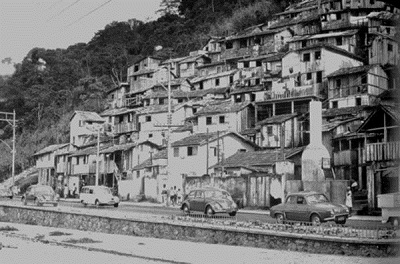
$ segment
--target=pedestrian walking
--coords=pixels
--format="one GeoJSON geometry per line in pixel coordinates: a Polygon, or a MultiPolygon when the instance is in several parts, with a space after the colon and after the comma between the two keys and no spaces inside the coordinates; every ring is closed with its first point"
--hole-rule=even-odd
{"type": "Polygon", "coordinates": [[[347,187],[346,200],[345,204],[349,209],[349,215],[351,215],[352,211],[353,204],[352,201],[352,192],[350,187],[347,187]]]}
{"type": "Polygon", "coordinates": [[[171,202],[173,206],[176,204],[177,195],[176,194],[176,190],[174,188],[176,188],[176,186],[173,188],[171,186],[171,193],[170,191],[171,198],[171,202]]]}

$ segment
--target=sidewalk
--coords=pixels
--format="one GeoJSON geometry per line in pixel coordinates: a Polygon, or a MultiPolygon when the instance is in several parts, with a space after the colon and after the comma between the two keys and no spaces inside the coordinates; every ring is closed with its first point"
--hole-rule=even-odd
{"type": "MultiPolygon", "coordinates": [[[[123,205],[133,206],[150,207],[167,207],[167,205],[163,203],[140,202],[126,201],[121,201],[120,204],[123,205]]],[[[350,220],[367,221],[376,221],[381,222],[381,216],[356,215],[352,215],[353,216],[349,217],[350,220]]],[[[239,209],[239,212],[249,214],[269,215],[270,211],[269,210],[265,210],[249,208],[242,208],[244,209],[239,209]]],[[[79,199],[69,198],[67,199],[61,198],[61,200],[66,200],[70,202],[80,202],[79,199]]],[[[177,208],[178,210],[179,206],[178,205],[172,206],[171,204],[170,208],[177,208]]]]}
{"type": "MultiPolygon", "coordinates": [[[[101,253],[123,256],[127,257],[126,263],[193,263],[197,264],[210,263],[273,263],[277,264],[284,263],[329,263],[333,264],[350,263],[358,264],[367,262],[371,264],[379,263],[390,264],[399,263],[399,258],[388,258],[358,257],[335,255],[317,254],[270,249],[213,244],[199,243],[184,241],[152,238],[100,233],[60,228],[27,225],[12,223],[0,223],[0,255],[15,249],[18,256],[27,256],[21,241],[29,241],[38,245],[45,245],[46,249],[39,253],[44,255],[54,253],[54,247],[64,248],[59,263],[66,263],[65,259],[74,259],[74,263],[110,263],[96,257],[101,253]],[[85,259],[76,259],[72,254],[77,252],[68,248],[85,250],[91,252],[91,260],[85,259]]],[[[32,255],[31,263],[42,263],[32,255]]],[[[16,264],[25,262],[12,262],[16,264]]]]}

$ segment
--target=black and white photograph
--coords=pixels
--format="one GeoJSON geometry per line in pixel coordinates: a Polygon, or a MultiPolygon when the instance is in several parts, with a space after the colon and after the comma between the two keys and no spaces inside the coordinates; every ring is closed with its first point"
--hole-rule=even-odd
{"type": "Polygon", "coordinates": [[[400,1],[388,0],[1,0],[0,5],[0,263],[15,264],[133,264],[250,264],[263,263],[286,264],[320,263],[341,264],[398,264],[400,258],[400,1]]]}

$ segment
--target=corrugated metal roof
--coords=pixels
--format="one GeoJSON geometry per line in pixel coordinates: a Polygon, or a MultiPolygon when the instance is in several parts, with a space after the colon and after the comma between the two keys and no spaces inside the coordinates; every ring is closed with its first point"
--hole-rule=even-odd
{"type": "Polygon", "coordinates": [[[237,133],[233,132],[223,131],[218,132],[206,133],[197,133],[189,136],[180,140],[176,141],[172,143],[172,147],[185,146],[205,145],[207,142],[211,142],[220,138],[230,135],[250,144],[251,145],[255,147],[258,147],[254,143],[248,140],[242,136],[237,133]]]}
{"type": "Polygon", "coordinates": [[[377,66],[379,65],[365,65],[361,66],[344,68],[339,69],[328,75],[327,74],[327,78],[330,78],[338,76],[354,74],[359,73],[363,73],[367,72],[372,68],[377,66]]]}
{"type": "Polygon", "coordinates": [[[160,159],[167,159],[167,150],[165,149],[162,150],[154,154],[152,158],[150,159],[145,160],[144,162],[134,167],[133,168],[134,171],[143,169],[147,167],[151,167],[155,165],[153,163],[152,161],[160,159]]]}
{"type": "Polygon", "coordinates": [[[190,80],[190,83],[195,83],[206,80],[216,78],[227,76],[229,76],[234,74],[239,70],[233,69],[235,70],[224,71],[219,73],[211,74],[209,75],[196,77],[190,80]]]}

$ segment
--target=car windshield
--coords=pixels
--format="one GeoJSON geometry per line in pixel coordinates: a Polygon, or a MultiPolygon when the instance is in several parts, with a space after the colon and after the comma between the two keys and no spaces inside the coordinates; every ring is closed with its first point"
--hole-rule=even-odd
{"type": "Polygon", "coordinates": [[[44,187],[39,187],[35,188],[35,193],[45,195],[49,195],[53,194],[53,190],[51,188],[47,187],[42,186],[44,187]]]}
{"type": "Polygon", "coordinates": [[[329,202],[325,195],[321,194],[313,194],[315,195],[310,195],[306,197],[307,204],[308,203],[310,204],[315,203],[322,203],[329,202]]]}
{"type": "Polygon", "coordinates": [[[232,199],[229,193],[223,191],[213,190],[208,190],[210,191],[206,191],[205,194],[206,198],[223,199],[232,199]]]}
{"type": "Polygon", "coordinates": [[[99,188],[99,192],[106,194],[111,194],[111,190],[108,188],[99,188]]]}

